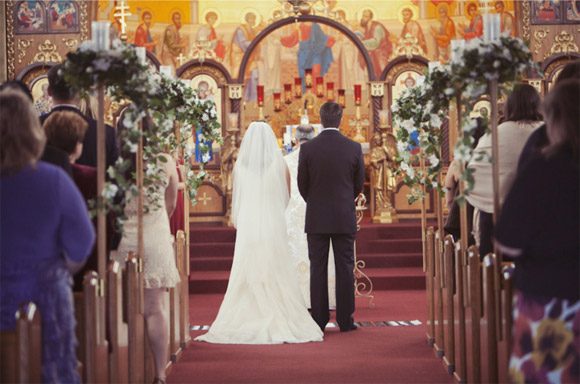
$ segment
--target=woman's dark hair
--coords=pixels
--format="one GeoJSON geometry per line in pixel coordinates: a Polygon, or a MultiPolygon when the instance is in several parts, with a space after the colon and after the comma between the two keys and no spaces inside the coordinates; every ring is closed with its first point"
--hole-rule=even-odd
{"type": "Polygon", "coordinates": [[[505,121],[512,121],[516,122],[521,121],[542,121],[540,110],[541,99],[539,94],[535,88],[529,84],[519,83],[514,88],[512,92],[507,99],[505,121]]]}
{"type": "Polygon", "coordinates": [[[65,80],[64,77],[59,74],[59,70],[63,68],[63,64],[58,64],[49,69],[47,74],[49,85],[49,91],[52,97],[59,100],[70,100],[76,97],[78,94],[77,90],[69,85],[65,80]]]}
{"type": "Polygon", "coordinates": [[[580,79],[559,82],[556,86],[546,97],[543,104],[543,110],[546,117],[547,133],[549,140],[549,144],[544,148],[543,152],[549,156],[562,151],[570,151],[578,163],[579,151],[579,131],[580,111],[579,107],[580,103],[580,79]]]}
{"type": "Polygon", "coordinates": [[[556,85],[564,81],[572,79],[576,79],[576,80],[580,79],[580,60],[576,60],[566,64],[556,79],[555,82],[556,85]]]}

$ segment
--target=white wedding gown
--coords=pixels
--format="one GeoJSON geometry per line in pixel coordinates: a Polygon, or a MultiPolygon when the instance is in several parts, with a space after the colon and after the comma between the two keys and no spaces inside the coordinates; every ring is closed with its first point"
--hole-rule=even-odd
{"type": "MultiPolygon", "coordinates": [[[[289,250],[298,275],[298,281],[301,292],[308,308],[310,308],[310,263],[308,253],[307,237],[304,231],[305,226],[306,204],[298,190],[297,179],[299,152],[299,146],[296,150],[284,157],[288,166],[291,177],[291,196],[286,211],[286,216],[287,230],[289,242],[289,250]]],[[[335,287],[336,283],[334,259],[332,245],[330,243],[328,265],[328,280],[329,308],[336,308],[336,292],[335,287]]]]}
{"type": "Polygon", "coordinates": [[[295,269],[288,251],[288,242],[284,212],[289,198],[285,175],[287,168],[271,128],[266,123],[256,122],[251,124],[244,137],[234,171],[234,180],[232,210],[232,220],[237,229],[233,263],[226,293],[216,318],[207,333],[195,339],[199,341],[227,344],[271,344],[322,341],[324,335],[309,313],[299,289],[295,269]]]}

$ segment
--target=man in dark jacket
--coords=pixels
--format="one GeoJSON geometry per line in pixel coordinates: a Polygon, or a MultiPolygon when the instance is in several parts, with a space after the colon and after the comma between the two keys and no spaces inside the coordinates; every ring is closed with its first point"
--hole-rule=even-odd
{"type": "Polygon", "coordinates": [[[354,243],[356,231],[355,199],[362,190],[364,182],[364,163],[361,146],[341,134],[338,128],[342,117],[342,109],[338,103],[328,102],[320,108],[321,122],[324,129],[317,137],[302,145],[300,150],[297,181],[300,193],[307,203],[305,227],[308,242],[311,276],[310,281],[312,316],[323,331],[329,319],[327,272],[329,245],[332,240],[336,271],[336,316],[340,330],[344,332],[356,329],[353,318],[355,306],[354,295],[354,243]]]}

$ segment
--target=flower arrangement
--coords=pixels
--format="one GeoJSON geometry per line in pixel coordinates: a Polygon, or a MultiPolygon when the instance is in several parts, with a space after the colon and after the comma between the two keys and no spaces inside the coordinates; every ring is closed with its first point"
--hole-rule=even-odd
{"type": "MultiPolygon", "coordinates": [[[[467,164],[474,157],[472,132],[477,126],[475,121],[469,118],[469,113],[478,99],[489,91],[489,83],[496,80],[500,94],[506,94],[517,80],[528,70],[534,68],[531,52],[521,39],[503,36],[496,40],[485,41],[480,39],[469,40],[462,50],[456,50],[450,64],[433,66],[428,72],[423,83],[404,91],[392,104],[393,122],[400,128],[397,132],[399,172],[403,177],[403,182],[412,188],[408,199],[410,204],[423,197],[422,185],[428,190],[442,188],[437,181],[441,166],[440,156],[441,128],[442,121],[448,116],[450,100],[458,97],[463,105],[461,116],[462,139],[458,140],[453,156],[467,164]],[[419,162],[420,156],[424,157],[427,165],[425,171],[414,168],[419,162]],[[409,149],[417,147],[421,148],[417,154],[409,149]]],[[[466,182],[465,194],[471,192],[474,183],[472,171],[467,167],[461,178],[466,182]]]]}
{"type": "Polygon", "coordinates": [[[217,120],[217,113],[213,102],[200,100],[196,92],[180,80],[175,80],[149,70],[147,65],[139,59],[134,48],[115,39],[110,50],[97,50],[91,41],[83,43],[76,51],[68,53],[61,74],[70,85],[85,93],[99,86],[105,87],[113,100],[123,104],[129,104],[123,115],[122,125],[124,129],[120,130],[119,135],[122,156],[118,159],[115,165],[107,170],[108,181],[99,199],[89,203],[93,214],[99,209],[116,212],[121,221],[124,219],[122,206],[128,202],[122,199],[135,197],[138,193],[135,183],[135,174],[127,171],[132,167],[131,158],[136,154],[140,138],[143,138],[144,185],[146,197],[146,209],[160,206],[163,194],[159,193],[161,186],[162,164],[167,160],[160,154],[180,150],[184,155],[184,161],[187,168],[185,180],[190,198],[194,202],[197,190],[206,175],[203,169],[204,163],[208,161],[208,157],[203,156],[199,171],[195,172],[192,167],[191,156],[193,150],[190,145],[194,131],[200,128],[202,132],[200,145],[203,155],[209,151],[208,142],[221,142],[220,126],[217,120]],[[140,122],[148,117],[152,120],[147,129],[140,129],[140,122]],[[179,125],[179,135],[175,135],[177,121],[179,125]]]}

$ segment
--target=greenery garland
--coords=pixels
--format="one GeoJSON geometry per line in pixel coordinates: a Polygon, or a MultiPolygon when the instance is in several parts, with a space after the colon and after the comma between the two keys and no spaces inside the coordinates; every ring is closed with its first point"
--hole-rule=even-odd
{"type": "MultiPolygon", "coordinates": [[[[440,148],[441,144],[441,123],[448,115],[450,101],[457,96],[463,105],[461,116],[462,139],[457,141],[453,157],[467,164],[477,156],[472,148],[473,140],[472,134],[477,125],[469,116],[475,103],[483,95],[489,92],[489,82],[497,80],[500,96],[508,93],[515,82],[527,71],[537,69],[529,49],[521,39],[503,36],[499,39],[492,41],[473,39],[467,42],[462,50],[456,53],[450,64],[433,66],[427,74],[423,83],[404,91],[394,102],[392,109],[393,123],[399,127],[397,134],[399,154],[397,161],[399,166],[398,173],[403,176],[403,182],[412,189],[408,199],[412,203],[424,197],[421,186],[425,186],[426,190],[441,189],[437,176],[441,168],[440,148]],[[426,172],[416,169],[420,159],[422,155],[426,160],[426,172]],[[412,154],[409,149],[420,146],[420,153],[412,154]]],[[[466,183],[465,194],[469,193],[474,186],[473,171],[467,166],[461,178],[466,183]]]]}
{"type": "Polygon", "coordinates": [[[100,197],[90,203],[91,212],[95,214],[97,210],[112,211],[116,213],[121,225],[125,218],[123,208],[128,203],[127,199],[137,196],[138,192],[135,183],[135,173],[127,173],[131,166],[131,158],[137,151],[139,139],[143,137],[144,144],[143,155],[144,168],[145,210],[162,206],[162,164],[167,160],[160,154],[166,152],[183,152],[187,173],[183,176],[190,199],[195,202],[197,190],[205,177],[204,165],[209,159],[209,143],[214,142],[221,143],[221,132],[220,125],[217,121],[217,113],[214,102],[200,100],[197,94],[188,84],[151,71],[139,59],[134,48],[115,39],[110,50],[96,50],[90,41],[83,43],[76,51],[68,53],[61,74],[68,84],[84,93],[91,91],[98,85],[104,86],[113,100],[122,103],[130,103],[123,115],[122,125],[126,128],[119,132],[120,148],[125,157],[121,156],[114,165],[107,170],[109,179],[100,197]],[[201,128],[201,139],[199,144],[202,155],[202,161],[197,172],[193,169],[191,157],[195,150],[191,144],[194,137],[194,132],[201,128]],[[141,120],[149,116],[153,124],[146,130],[141,130],[139,126],[141,120]],[[175,134],[175,122],[179,124],[179,140],[175,134]]]}

